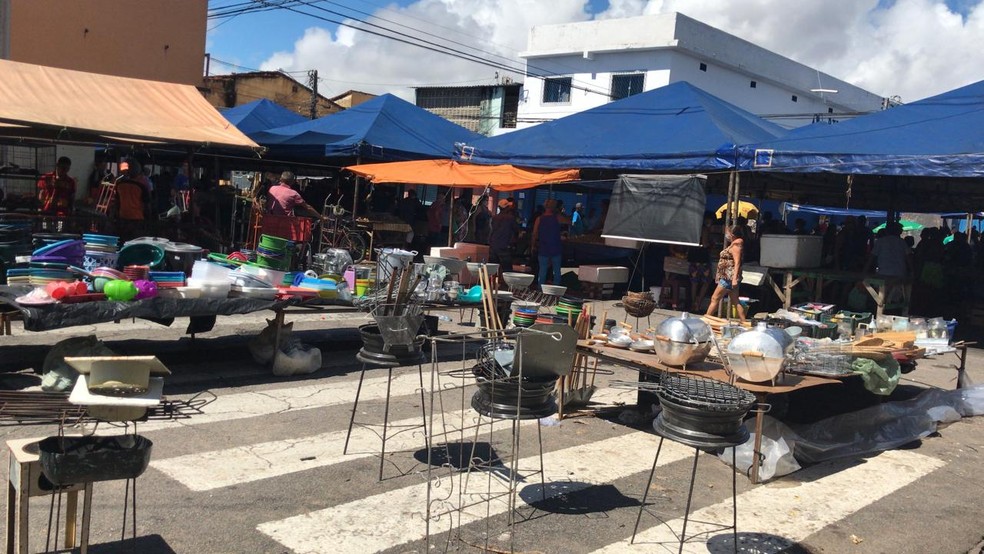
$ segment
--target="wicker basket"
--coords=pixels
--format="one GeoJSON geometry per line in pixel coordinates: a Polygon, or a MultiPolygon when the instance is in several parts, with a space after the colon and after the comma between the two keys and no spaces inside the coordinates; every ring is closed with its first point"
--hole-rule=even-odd
{"type": "Polygon", "coordinates": [[[631,316],[638,318],[647,317],[653,312],[656,307],[656,303],[648,293],[634,293],[637,294],[644,294],[644,296],[632,296],[632,292],[622,298],[622,303],[626,313],[631,316]]]}

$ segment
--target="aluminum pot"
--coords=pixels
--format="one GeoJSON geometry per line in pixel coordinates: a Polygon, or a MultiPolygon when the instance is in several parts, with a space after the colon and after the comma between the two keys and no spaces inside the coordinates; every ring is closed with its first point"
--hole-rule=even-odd
{"type": "Polygon", "coordinates": [[[680,316],[666,319],[657,328],[654,346],[660,361],[667,365],[680,366],[703,361],[710,351],[712,343],[712,332],[709,326],[700,319],[683,312],[680,316]]]}
{"type": "Polygon", "coordinates": [[[732,339],[728,346],[728,352],[739,354],[750,352],[760,353],[767,358],[785,358],[786,351],[793,343],[792,338],[782,329],[768,327],[764,322],[759,322],[755,328],[740,334],[732,339]]]}
{"type": "Polygon", "coordinates": [[[661,362],[667,365],[676,366],[684,366],[688,364],[696,363],[704,360],[710,351],[712,342],[693,343],[673,341],[666,337],[662,336],[656,336],[654,340],[654,348],[661,362]]]}

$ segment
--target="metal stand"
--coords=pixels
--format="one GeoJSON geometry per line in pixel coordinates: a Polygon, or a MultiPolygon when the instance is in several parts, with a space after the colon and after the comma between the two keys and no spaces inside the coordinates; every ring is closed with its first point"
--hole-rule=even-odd
{"type": "MultiPolygon", "coordinates": [[[[682,529],[679,536],[679,548],[678,552],[682,554],[684,545],[687,540],[686,532],[688,524],[699,456],[701,449],[695,448],[685,509],[682,529]]],[[[646,511],[646,502],[657,466],[660,453],[665,438],[661,436],[653,464],[644,492],[630,542],[630,545],[634,543],[637,534],[643,511],[646,511]]],[[[738,553],[737,526],[737,505],[736,501],[737,481],[737,470],[735,466],[735,449],[732,445],[732,500],[733,506],[731,526],[721,528],[721,530],[731,530],[733,535],[734,551],[738,553]]],[[[704,532],[690,537],[691,539],[708,532],[704,532]]]]}
{"type": "MultiPolygon", "coordinates": [[[[387,367],[387,385],[381,434],[376,433],[381,439],[381,443],[378,481],[382,481],[387,452],[386,448],[387,440],[398,434],[414,429],[423,428],[423,440],[425,449],[429,448],[429,435],[427,427],[427,417],[422,370],[422,363],[417,364],[420,382],[421,420],[420,424],[394,426],[389,424],[389,416],[393,368],[398,366],[394,364],[385,364],[374,363],[373,365],[387,367]],[[399,428],[393,434],[389,432],[391,428],[399,428]]],[[[343,449],[343,454],[348,454],[348,448],[353,427],[357,424],[365,428],[380,427],[380,424],[356,423],[356,416],[362,387],[368,363],[363,362],[362,368],[343,449]]]]}
{"type": "MultiPolygon", "coordinates": [[[[489,415],[472,413],[469,401],[474,390],[474,378],[466,346],[491,338],[499,339],[505,336],[519,337],[522,333],[535,331],[518,329],[506,331],[482,331],[474,333],[432,338],[432,357],[430,417],[430,435],[432,447],[427,451],[428,481],[425,518],[428,550],[441,547],[448,552],[454,539],[488,551],[497,551],[489,541],[494,538],[492,518],[505,511],[507,515],[507,528],[516,523],[519,486],[539,474],[541,499],[546,499],[542,434],[538,419],[522,420],[519,416],[511,417],[503,413],[489,415]],[[521,431],[525,424],[533,424],[537,426],[536,467],[523,468],[520,463],[521,431]],[[442,342],[460,344],[462,368],[442,372],[438,366],[437,345],[442,342]],[[485,522],[483,537],[478,542],[466,540],[462,535],[464,526],[481,519],[485,522]],[[451,419],[444,410],[444,396],[456,397],[460,403],[460,411],[451,419]],[[510,436],[507,443],[500,437],[496,438],[497,420],[509,421],[510,436]],[[487,452],[479,451],[479,438],[485,436],[487,441],[487,452]],[[458,380],[455,384],[440,384],[442,376],[458,380]],[[447,527],[435,533],[434,525],[446,521],[447,527]],[[480,516],[474,508],[484,506],[484,513],[480,516]],[[444,540],[435,541],[436,535],[446,533],[444,540]],[[498,452],[492,444],[500,445],[498,452]],[[462,455],[465,450],[468,455],[467,459],[462,455]],[[485,479],[478,478],[484,472],[485,479]]],[[[516,376],[503,380],[502,386],[517,386],[519,400],[523,395],[520,385],[522,372],[521,349],[517,346],[517,358],[514,364],[516,376]]]]}

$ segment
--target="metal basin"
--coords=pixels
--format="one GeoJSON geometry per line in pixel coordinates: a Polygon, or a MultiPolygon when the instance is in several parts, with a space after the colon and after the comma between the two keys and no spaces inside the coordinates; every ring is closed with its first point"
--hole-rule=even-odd
{"type": "Polygon", "coordinates": [[[710,351],[712,342],[693,343],[673,341],[666,337],[660,336],[656,336],[654,342],[655,350],[661,362],[667,365],[676,366],[682,366],[703,361],[710,351]]]}

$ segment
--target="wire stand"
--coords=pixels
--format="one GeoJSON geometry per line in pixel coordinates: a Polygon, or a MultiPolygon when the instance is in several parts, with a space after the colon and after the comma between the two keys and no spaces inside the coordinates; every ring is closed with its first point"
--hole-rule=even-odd
{"type": "MultiPolygon", "coordinates": [[[[421,409],[421,423],[393,425],[389,423],[389,417],[393,368],[402,365],[398,363],[384,363],[376,361],[370,362],[363,360],[361,372],[343,449],[343,453],[347,455],[353,427],[357,425],[363,428],[372,430],[381,440],[378,480],[382,482],[387,452],[387,441],[402,433],[422,428],[424,449],[429,449],[429,436],[427,426],[427,414],[423,378],[423,363],[418,361],[417,366],[420,386],[418,390],[420,395],[421,409]],[[374,424],[362,422],[356,422],[356,415],[366,371],[368,365],[387,368],[387,378],[385,404],[382,424],[374,424]],[[381,433],[375,430],[381,426],[381,433]],[[390,429],[396,429],[392,434],[390,429]]],[[[390,455],[400,451],[391,451],[390,455]]]]}
{"type": "MultiPolygon", "coordinates": [[[[717,531],[731,529],[733,537],[734,551],[738,553],[737,524],[737,492],[736,445],[731,445],[732,455],[732,525],[695,534],[688,538],[691,539],[717,531]]],[[[679,554],[683,553],[684,545],[688,539],[686,534],[689,520],[692,499],[696,477],[698,460],[701,448],[695,447],[682,528],[679,535],[679,554]]],[[[665,437],[661,436],[650,474],[644,492],[630,542],[630,544],[634,544],[643,512],[645,511],[653,515],[667,524],[666,520],[646,509],[646,502],[650,488],[652,484],[658,461],[665,437]]]]}
{"type": "Polygon", "coordinates": [[[518,487],[539,475],[541,498],[546,498],[542,434],[539,423],[539,415],[520,415],[519,408],[522,402],[522,334],[543,332],[530,329],[490,330],[432,338],[432,365],[430,389],[429,435],[432,447],[427,450],[428,482],[425,512],[427,547],[449,551],[454,540],[493,552],[493,518],[505,512],[509,529],[516,523],[518,487]],[[513,375],[507,378],[488,380],[491,390],[501,387],[515,388],[517,405],[513,414],[504,412],[501,406],[494,406],[490,413],[472,409],[482,406],[475,391],[474,360],[469,358],[468,347],[490,340],[503,340],[508,338],[516,341],[513,375]],[[461,368],[448,371],[439,367],[438,346],[441,342],[461,346],[461,368]],[[522,428],[528,424],[536,425],[537,456],[530,460],[520,460],[522,428]],[[464,538],[463,527],[484,520],[483,537],[476,542],[464,538]],[[460,402],[460,408],[455,414],[445,411],[445,396],[460,402]],[[498,419],[508,421],[509,439],[501,437],[504,427],[496,425],[498,419]],[[527,462],[537,467],[523,467],[527,462]],[[487,438],[485,443],[479,442],[482,437],[487,438]]]}

